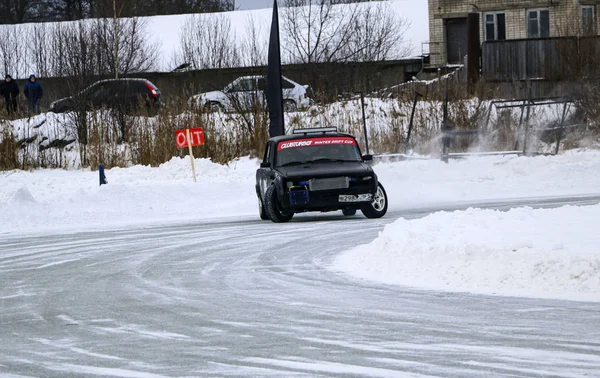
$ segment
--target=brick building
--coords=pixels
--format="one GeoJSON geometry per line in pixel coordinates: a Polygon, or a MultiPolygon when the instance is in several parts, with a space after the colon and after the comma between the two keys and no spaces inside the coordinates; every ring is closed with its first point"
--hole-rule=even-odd
{"type": "Polygon", "coordinates": [[[440,66],[462,63],[467,50],[467,15],[474,12],[479,14],[480,22],[480,41],[519,39],[598,34],[598,13],[600,6],[600,0],[429,0],[430,60],[432,66],[440,66]]]}

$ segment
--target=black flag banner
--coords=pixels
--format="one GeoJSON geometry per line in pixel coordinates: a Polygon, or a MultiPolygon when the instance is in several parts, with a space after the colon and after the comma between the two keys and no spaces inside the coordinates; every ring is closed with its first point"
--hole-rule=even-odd
{"type": "Polygon", "coordinates": [[[274,0],[273,7],[273,12],[269,43],[268,56],[268,62],[265,92],[269,114],[269,137],[279,136],[285,134],[284,121],[282,91],[281,66],[279,27],[277,0],[274,0]]]}

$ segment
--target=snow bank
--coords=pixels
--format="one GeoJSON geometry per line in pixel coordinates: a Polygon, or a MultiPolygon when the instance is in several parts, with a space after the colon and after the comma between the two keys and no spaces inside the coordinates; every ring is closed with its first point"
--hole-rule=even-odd
{"type": "Polygon", "coordinates": [[[545,210],[536,210],[529,208],[514,209],[507,212],[473,209],[451,213],[445,212],[436,213],[421,219],[412,220],[400,219],[386,226],[377,239],[368,245],[360,246],[337,257],[333,265],[333,269],[372,281],[427,289],[521,296],[600,301],[600,234],[597,229],[597,222],[600,217],[600,205],[585,207],[567,207],[545,210]]]}
{"type": "MultiPolygon", "coordinates": [[[[40,170],[31,172],[19,171],[0,172],[0,233],[42,232],[122,227],[128,225],[153,224],[224,217],[236,217],[257,218],[257,203],[255,195],[255,172],[259,164],[256,159],[243,158],[226,165],[216,164],[207,159],[195,159],[198,182],[193,183],[189,158],[174,158],[158,167],[138,166],[106,170],[109,184],[99,187],[98,173],[90,170],[40,170]]],[[[522,157],[504,156],[474,157],[462,160],[452,160],[447,164],[435,159],[376,163],[375,169],[388,194],[390,214],[405,209],[452,205],[486,200],[600,194],[600,151],[596,150],[569,151],[557,156],[522,157]]]]}
{"type": "Polygon", "coordinates": [[[471,157],[459,160],[450,160],[447,164],[439,160],[418,160],[381,164],[377,165],[376,171],[387,191],[391,206],[409,207],[442,205],[450,203],[508,199],[596,194],[600,192],[600,150],[570,150],[556,156],[546,156],[528,157],[512,155],[471,157]]]}
{"type": "Polygon", "coordinates": [[[228,166],[216,164],[207,159],[195,159],[197,182],[193,182],[189,159],[174,158],[158,167],[138,166],[123,169],[117,168],[105,171],[109,184],[100,186],[98,173],[87,170],[79,171],[43,170],[32,172],[16,171],[0,174],[0,233],[12,233],[65,231],[120,227],[133,224],[139,225],[143,224],[177,222],[203,218],[234,217],[240,214],[248,215],[256,209],[256,197],[254,193],[254,174],[259,162],[246,158],[233,162],[228,166]]]}

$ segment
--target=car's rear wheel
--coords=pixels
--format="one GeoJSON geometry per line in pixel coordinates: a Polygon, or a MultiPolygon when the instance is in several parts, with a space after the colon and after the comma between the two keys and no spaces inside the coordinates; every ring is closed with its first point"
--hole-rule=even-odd
{"type": "Polygon", "coordinates": [[[354,216],[356,214],[357,210],[353,208],[347,208],[342,210],[344,216],[354,216]]]}
{"type": "Polygon", "coordinates": [[[297,110],[297,106],[295,102],[292,100],[286,100],[283,102],[283,106],[284,112],[294,112],[297,110]]]}
{"type": "Polygon", "coordinates": [[[378,187],[372,202],[365,204],[361,206],[361,210],[367,218],[379,218],[385,215],[387,211],[388,203],[387,195],[384,188],[381,183],[378,183],[378,187]]]}
{"type": "Polygon", "coordinates": [[[265,206],[261,198],[260,194],[257,194],[258,199],[259,215],[261,219],[262,220],[266,220],[270,219],[265,208],[265,206]]]}
{"type": "Polygon", "coordinates": [[[290,221],[293,217],[294,213],[284,211],[281,206],[278,200],[275,185],[271,185],[267,190],[265,196],[265,209],[268,216],[273,222],[278,223],[284,223],[290,221]]]}

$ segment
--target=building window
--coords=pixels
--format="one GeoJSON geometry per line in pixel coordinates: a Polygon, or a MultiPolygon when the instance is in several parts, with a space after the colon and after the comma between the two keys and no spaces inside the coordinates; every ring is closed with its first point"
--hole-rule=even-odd
{"type": "Polygon", "coordinates": [[[595,17],[594,6],[581,6],[582,14],[582,19],[583,35],[591,35],[595,34],[595,17]]]}
{"type": "Polygon", "coordinates": [[[485,35],[484,37],[485,41],[502,40],[506,40],[505,14],[504,12],[488,12],[484,14],[484,29],[485,35]]]}
{"type": "Polygon", "coordinates": [[[549,9],[539,9],[535,10],[527,10],[528,32],[528,38],[545,38],[549,37],[549,9]]]}

